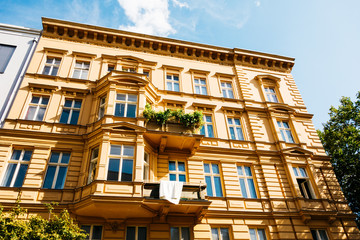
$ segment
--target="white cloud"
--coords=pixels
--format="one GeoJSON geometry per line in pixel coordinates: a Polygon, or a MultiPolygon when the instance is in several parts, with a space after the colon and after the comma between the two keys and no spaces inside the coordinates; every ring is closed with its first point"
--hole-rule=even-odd
{"type": "Polygon", "coordinates": [[[259,7],[261,4],[262,3],[258,0],[256,0],[255,3],[256,7],[259,7]]]}
{"type": "Polygon", "coordinates": [[[188,4],[189,3],[184,2],[181,2],[177,0],[172,0],[172,1],[175,7],[176,6],[182,8],[190,8],[188,4]]]}
{"type": "Polygon", "coordinates": [[[122,25],[118,28],[125,30],[142,33],[154,35],[167,36],[176,32],[173,28],[169,22],[169,18],[170,12],[168,6],[168,0],[118,0],[118,2],[124,10],[126,16],[132,23],[132,25],[122,25]]]}

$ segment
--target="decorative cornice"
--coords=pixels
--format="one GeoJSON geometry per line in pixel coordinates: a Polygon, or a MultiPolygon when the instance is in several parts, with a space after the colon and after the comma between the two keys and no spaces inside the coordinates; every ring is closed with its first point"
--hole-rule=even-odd
{"type": "Polygon", "coordinates": [[[294,58],[287,57],[270,54],[235,48],[234,49],[214,46],[178,40],[167,38],[148,35],[101,27],[47,18],[42,18],[43,28],[43,36],[45,37],[62,39],[71,41],[84,42],[92,44],[108,46],[158,54],[209,62],[213,62],[231,65],[236,64],[258,68],[270,69],[274,71],[286,72],[290,72],[294,64],[294,58]]]}

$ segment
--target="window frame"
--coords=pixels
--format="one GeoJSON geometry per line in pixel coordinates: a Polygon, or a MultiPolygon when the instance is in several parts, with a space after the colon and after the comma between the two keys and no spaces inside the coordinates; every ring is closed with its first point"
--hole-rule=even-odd
{"type": "Polygon", "coordinates": [[[106,108],[106,103],[107,105],[106,99],[107,101],[107,95],[106,95],[99,97],[98,113],[97,120],[99,120],[105,116],[106,108]],[[102,103],[102,101],[104,98],[104,103],[102,103]],[[103,110],[103,112],[101,115],[101,110],[103,110]]]}
{"type": "Polygon", "coordinates": [[[326,229],[315,229],[311,228],[310,231],[312,235],[313,240],[326,240],[330,240],[329,235],[330,234],[328,234],[326,229]],[[324,231],[325,235],[326,235],[326,239],[322,239],[324,238],[321,236],[319,231],[324,231]],[[316,235],[316,239],[314,237],[313,231],[314,231],[316,235]]]}
{"type": "Polygon", "coordinates": [[[252,199],[258,199],[258,196],[256,180],[253,169],[251,166],[238,164],[236,165],[237,169],[238,177],[240,186],[240,190],[243,198],[252,199]],[[249,184],[249,180],[252,180],[254,189],[253,190],[254,195],[255,193],[255,197],[252,196],[252,192],[251,192],[249,184]],[[241,180],[239,179],[243,179],[244,181],[244,185],[245,189],[244,189],[243,188],[241,184],[241,180]],[[251,176],[248,176],[247,173],[246,168],[247,168],[250,170],[251,176]],[[240,175],[239,172],[239,167],[241,167],[243,175],[240,175]],[[244,196],[244,194],[243,190],[244,190],[245,190],[246,196],[244,196]]]}
{"type": "Polygon", "coordinates": [[[130,182],[134,181],[134,166],[136,158],[135,153],[136,155],[136,149],[134,145],[118,144],[110,144],[109,152],[108,156],[108,160],[106,172],[106,179],[107,181],[126,182],[130,182]],[[132,166],[131,181],[124,181],[122,180],[123,170],[123,164],[124,160],[131,160],[132,162],[132,166]],[[109,179],[109,172],[110,162],[112,159],[115,160],[119,160],[118,175],[117,180],[109,179]],[[112,146],[116,146],[117,147],[121,146],[120,154],[121,155],[111,154],[111,148],[112,146]],[[133,151],[133,156],[128,155],[124,155],[124,151],[125,147],[132,147],[133,151]]]}
{"type": "Polygon", "coordinates": [[[260,86],[259,87],[264,102],[271,103],[283,103],[283,101],[280,90],[279,91],[281,78],[267,74],[262,74],[264,75],[258,75],[254,78],[257,80],[258,80],[260,86]],[[266,88],[272,88],[276,91],[275,92],[278,102],[268,101],[267,95],[265,89],[266,88]]]}
{"type": "Polygon", "coordinates": [[[229,136],[229,139],[233,140],[244,141],[245,139],[245,135],[244,135],[242,119],[241,117],[231,116],[226,116],[226,120],[227,128],[229,136]],[[241,134],[242,139],[241,140],[239,135],[238,137],[238,133],[237,129],[240,128],[241,134]],[[231,129],[229,128],[233,128],[234,130],[234,132],[235,140],[232,136],[231,129]],[[236,125],[235,123],[235,119],[238,119],[240,125],[236,125]],[[232,123],[232,124],[229,123],[229,119],[231,119],[232,123]]]}
{"type": "Polygon", "coordinates": [[[179,92],[181,92],[180,83],[180,73],[170,72],[166,72],[165,75],[165,87],[166,91],[179,92]],[[176,82],[178,85],[178,91],[175,90],[175,86],[176,82]],[[168,83],[171,83],[171,89],[168,89],[168,83]],[[178,80],[175,80],[174,76],[177,76],[178,80]],[[171,79],[168,79],[168,76],[171,76],[171,79]]]}
{"type": "Polygon", "coordinates": [[[138,226],[128,225],[130,226],[126,226],[125,237],[124,239],[127,240],[128,238],[128,228],[131,227],[135,227],[135,239],[133,240],[138,240],[139,236],[138,237],[139,233],[139,228],[145,228],[146,230],[146,239],[148,239],[148,227],[146,226],[141,226],[143,225],[138,226]]]}
{"type": "Polygon", "coordinates": [[[175,181],[180,182],[180,174],[185,176],[185,181],[181,181],[182,182],[186,183],[187,181],[187,174],[186,161],[180,160],[169,160],[168,163],[169,181],[175,181]],[[179,168],[179,162],[182,162],[184,165],[184,171],[180,171],[179,168]],[[170,170],[170,162],[175,162],[175,170],[170,170]],[[171,180],[171,175],[175,175],[175,180],[171,180]]]}
{"type": "Polygon", "coordinates": [[[270,239],[268,237],[266,228],[262,226],[256,227],[251,227],[253,226],[249,227],[249,234],[250,238],[248,239],[253,240],[260,240],[261,238],[259,236],[259,230],[263,230],[263,235],[264,233],[265,238],[264,240],[270,239]],[[251,234],[251,230],[254,230],[255,231],[255,235],[256,239],[252,239],[251,234]]]}
{"type": "Polygon", "coordinates": [[[276,121],[277,125],[276,125],[279,130],[281,137],[281,141],[283,141],[287,143],[296,143],[295,136],[293,133],[292,126],[290,120],[284,119],[277,119],[276,121]],[[284,124],[285,122],[288,126],[288,129],[284,124]],[[289,135],[290,133],[291,138],[290,140],[289,135]]]}
{"type": "Polygon", "coordinates": [[[204,124],[200,130],[200,134],[204,135],[206,137],[212,138],[216,138],[215,131],[215,124],[213,120],[213,114],[205,113],[204,112],[203,117],[204,124]],[[209,136],[209,131],[208,126],[212,125],[212,136],[209,136]],[[210,115],[211,122],[207,122],[206,116],[207,117],[209,117],[210,115]]]}
{"type": "Polygon", "coordinates": [[[194,75],[193,79],[194,93],[194,94],[206,96],[210,96],[210,93],[208,87],[208,82],[207,76],[204,76],[194,75]],[[202,92],[205,85],[205,89],[206,93],[205,94],[202,92]],[[199,92],[198,94],[196,90],[197,88],[195,87],[199,87],[199,92]],[[206,84],[202,84],[201,81],[204,81],[205,83],[206,84]],[[195,82],[198,81],[198,83],[195,82]]]}
{"type": "Polygon", "coordinates": [[[173,239],[172,233],[172,229],[174,228],[178,228],[179,234],[178,239],[181,240],[190,240],[193,238],[191,237],[192,229],[188,226],[170,226],[170,239],[173,239]],[[183,237],[183,233],[182,229],[188,229],[189,234],[188,237],[190,238],[186,239],[183,237]]]}
{"type": "Polygon", "coordinates": [[[44,121],[45,117],[47,113],[48,105],[49,105],[51,96],[49,95],[32,94],[27,107],[27,112],[26,110],[24,118],[25,120],[36,121],[44,121]],[[43,107],[45,106],[45,109],[42,118],[42,120],[36,120],[37,117],[39,113],[39,109],[43,107]],[[36,107],[35,112],[32,118],[33,119],[28,119],[28,117],[29,111],[31,107],[36,107]],[[39,103],[32,103],[34,97],[38,97],[40,98],[38,102],[39,103]],[[41,104],[43,100],[43,98],[48,98],[47,104],[41,104]]]}
{"type": "Polygon", "coordinates": [[[316,196],[311,179],[305,166],[301,166],[293,165],[292,168],[292,172],[295,179],[295,181],[298,185],[300,192],[301,192],[301,196],[307,199],[316,199],[316,196]],[[305,185],[308,184],[308,188],[309,192],[308,193],[305,185]],[[305,172],[305,176],[301,174],[305,172]],[[305,180],[300,182],[299,180],[305,180]],[[303,169],[303,171],[299,170],[302,169],[303,169]],[[296,172],[295,170],[296,168],[296,172]]]}
{"type": "Polygon", "coordinates": [[[235,99],[235,92],[233,86],[233,82],[228,80],[220,80],[220,85],[222,96],[222,97],[231,99],[235,99]],[[226,84],[230,84],[231,86],[231,88],[224,86],[226,87],[221,86],[223,85],[223,82],[226,86],[226,84]],[[233,97],[229,97],[229,89],[231,90],[232,96],[233,97]],[[224,94],[225,93],[227,94],[224,94]],[[227,96],[224,96],[225,95],[227,96]]]}
{"type": "Polygon", "coordinates": [[[214,240],[213,237],[213,230],[216,230],[217,232],[217,236],[219,240],[226,240],[223,237],[222,231],[220,230],[225,229],[227,230],[227,235],[228,233],[229,239],[227,240],[231,240],[232,238],[231,234],[230,227],[218,226],[211,226],[211,239],[214,240]]]}
{"type": "Polygon", "coordinates": [[[86,80],[88,80],[90,71],[91,63],[91,61],[90,60],[76,59],[75,62],[73,69],[73,71],[72,78],[86,80]],[[79,77],[75,77],[75,72],[78,71],[79,71],[79,77]],[[77,64],[81,64],[81,67],[77,67],[77,64]],[[85,65],[88,64],[88,66],[86,69],[85,65]],[[85,73],[85,76],[82,75],[85,73]]]}
{"type": "Polygon", "coordinates": [[[82,224],[80,227],[82,230],[87,231],[82,228],[85,226],[90,226],[90,231],[89,236],[85,239],[92,240],[99,240],[98,238],[96,239],[93,238],[94,230],[95,225],[97,227],[101,227],[101,236],[100,240],[103,239],[104,226],[103,225],[91,224],[82,224]]]}
{"type": "Polygon", "coordinates": [[[265,101],[273,103],[279,103],[279,99],[277,91],[277,88],[274,86],[269,85],[265,85],[263,86],[264,90],[265,101]],[[272,101],[275,99],[273,99],[275,96],[276,101],[272,101]],[[273,92],[270,91],[273,90],[273,92]],[[268,92],[267,90],[268,88],[268,92]]]}
{"type": "Polygon", "coordinates": [[[30,163],[33,155],[33,149],[29,149],[25,148],[21,149],[17,148],[14,148],[10,157],[6,164],[6,169],[4,166],[4,170],[2,178],[1,185],[3,187],[22,187],[26,177],[29,166],[30,163]],[[21,186],[15,186],[13,185],[17,182],[19,175],[19,171],[21,167],[21,165],[27,165],[25,173],[23,179],[21,183],[21,186]],[[12,170],[9,169],[10,164],[15,164],[16,166],[12,176],[10,176],[11,172],[7,172],[12,170]],[[13,159],[13,158],[15,151],[21,151],[19,158],[20,159],[13,159]],[[31,152],[31,154],[29,160],[24,160],[25,151],[26,152],[31,152]],[[11,180],[9,186],[6,186],[6,181],[7,183],[9,178],[11,178],[11,180]]]}
{"type": "Polygon", "coordinates": [[[6,69],[10,62],[12,58],[17,47],[17,46],[6,44],[0,44],[0,50],[3,47],[7,48],[11,51],[9,51],[7,57],[6,55],[6,60],[4,56],[4,64],[1,69],[1,64],[0,67],[0,74],[1,74],[5,73],[6,69]]]}
{"type": "Polygon", "coordinates": [[[220,162],[214,163],[216,162],[205,162],[207,161],[203,162],[204,174],[204,179],[207,186],[206,188],[207,190],[206,192],[207,196],[212,197],[226,197],[224,196],[225,194],[223,180],[222,175],[221,166],[220,162]],[[219,190],[221,191],[221,195],[219,196],[217,195],[217,191],[215,182],[214,178],[217,177],[218,177],[221,185],[219,190]],[[210,177],[211,185],[211,194],[213,195],[209,195],[209,187],[207,183],[206,177],[210,177]],[[213,165],[217,165],[219,172],[220,173],[213,173],[213,165]],[[205,168],[205,164],[208,164],[209,166],[210,171],[211,172],[207,173],[205,168]]]}
{"type": "Polygon", "coordinates": [[[62,106],[62,111],[60,116],[59,123],[66,124],[74,125],[78,125],[80,117],[82,104],[83,103],[83,99],[67,98],[65,98],[65,100],[62,106]],[[64,109],[69,111],[68,119],[67,119],[66,123],[62,122],[61,121],[64,111],[64,109]],[[78,115],[76,121],[76,123],[71,123],[74,111],[78,111],[78,115]],[[65,107],[66,101],[71,101],[71,106],[69,107],[65,107]],[[76,101],[80,101],[80,106],[79,108],[75,108],[76,101]]]}
{"type": "Polygon", "coordinates": [[[138,71],[138,67],[136,66],[126,65],[122,65],[121,68],[123,70],[120,70],[124,72],[137,73],[138,71]]]}
{"type": "Polygon", "coordinates": [[[113,116],[118,117],[136,118],[138,115],[138,106],[139,96],[136,94],[130,93],[116,92],[115,100],[115,104],[114,112],[113,116]],[[121,109],[121,104],[124,104],[124,116],[116,115],[117,109],[117,104],[118,106],[119,104],[121,109]],[[128,106],[130,105],[128,104],[135,105],[134,116],[135,117],[129,117],[128,110],[128,106]],[[129,95],[134,96],[136,96],[136,102],[132,102],[128,101],[129,97],[129,95]],[[125,95],[125,100],[119,100],[117,99],[118,95],[125,95]]]}
{"type": "Polygon", "coordinates": [[[146,151],[144,151],[143,170],[143,181],[150,181],[150,154],[146,151]]]}
{"type": "Polygon", "coordinates": [[[47,166],[43,182],[42,187],[44,189],[64,189],[64,188],[66,181],[68,171],[69,165],[70,167],[71,156],[71,152],[65,151],[52,150],[50,154],[50,156],[47,162],[47,166]],[[52,179],[52,183],[50,188],[44,188],[48,174],[49,168],[49,167],[54,166],[56,167],[55,172],[52,179]],[[62,184],[60,188],[55,188],[58,181],[59,173],[61,167],[66,167],[66,170],[64,175],[64,179],[62,180],[62,184]],[[50,162],[52,157],[53,153],[60,153],[57,162],[50,162]],[[67,163],[61,163],[64,153],[69,154],[69,159],[67,163]]]}
{"type": "Polygon", "coordinates": [[[98,146],[93,148],[92,147],[90,154],[89,166],[88,173],[87,184],[89,184],[95,180],[97,167],[100,153],[100,147],[98,146]],[[94,156],[96,152],[97,150],[97,156],[94,156]]]}

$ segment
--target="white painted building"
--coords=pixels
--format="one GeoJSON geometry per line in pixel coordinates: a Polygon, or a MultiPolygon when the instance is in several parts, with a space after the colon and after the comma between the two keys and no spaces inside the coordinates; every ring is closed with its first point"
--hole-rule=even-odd
{"type": "Polygon", "coordinates": [[[39,30],[16,26],[5,24],[0,24],[0,128],[7,115],[22,79],[40,36],[41,31],[39,30]]]}

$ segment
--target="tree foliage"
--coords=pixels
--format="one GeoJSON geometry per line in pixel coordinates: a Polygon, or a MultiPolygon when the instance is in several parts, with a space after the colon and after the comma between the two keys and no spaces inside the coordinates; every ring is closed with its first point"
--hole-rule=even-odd
{"type": "Polygon", "coordinates": [[[52,205],[47,205],[49,212],[49,219],[45,219],[39,216],[32,216],[28,221],[21,218],[22,215],[26,214],[27,210],[21,208],[18,203],[10,212],[4,212],[2,207],[0,210],[0,240],[45,240],[49,239],[54,240],[79,240],[86,239],[86,233],[78,227],[78,225],[74,223],[67,210],[64,210],[58,215],[52,213],[53,207],[52,205]]]}
{"type": "Polygon", "coordinates": [[[349,97],[341,97],[339,108],[331,107],[330,110],[330,120],[323,125],[323,131],[318,130],[318,133],[328,155],[330,156],[337,178],[353,212],[358,216],[357,220],[359,226],[360,214],[360,91],[354,103],[349,97]]]}

